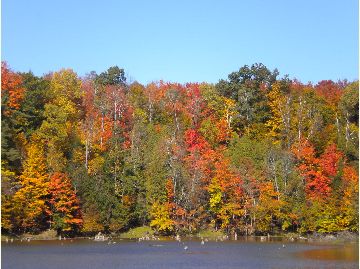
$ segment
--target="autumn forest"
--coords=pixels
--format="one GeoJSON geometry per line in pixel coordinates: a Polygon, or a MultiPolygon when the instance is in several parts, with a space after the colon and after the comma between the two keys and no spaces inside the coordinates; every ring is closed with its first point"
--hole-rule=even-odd
{"type": "Polygon", "coordinates": [[[340,231],[358,231],[358,150],[359,82],[322,80],[316,84],[300,82],[287,76],[280,77],[278,70],[270,70],[262,64],[246,65],[215,83],[191,83],[183,84],[160,81],[143,85],[137,82],[128,82],[123,69],[114,66],[99,74],[92,72],[82,78],[69,68],[36,77],[32,72],[23,73],[14,71],[9,64],[1,62],[1,232],[10,234],[39,233],[51,229],[62,235],[74,236],[126,231],[132,228],[146,225],[162,235],[191,234],[203,229],[220,230],[227,234],[255,235],[287,233],[330,233],[340,231]]]}

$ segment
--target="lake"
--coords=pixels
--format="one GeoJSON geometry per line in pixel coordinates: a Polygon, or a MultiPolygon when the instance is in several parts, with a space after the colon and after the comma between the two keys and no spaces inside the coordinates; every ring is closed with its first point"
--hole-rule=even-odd
{"type": "Polygon", "coordinates": [[[290,242],[263,242],[239,240],[240,241],[206,242],[203,246],[200,241],[194,240],[181,242],[173,241],[145,241],[139,242],[135,241],[115,239],[115,243],[101,242],[95,242],[91,240],[81,239],[68,240],[40,241],[6,243],[2,241],[1,254],[1,264],[3,269],[64,269],[68,268],[83,269],[88,268],[111,269],[131,268],[142,269],[201,268],[206,269],[231,268],[236,269],[271,268],[305,268],[342,268],[347,269],[358,268],[358,243],[348,244],[329,244],[290,242]]]}

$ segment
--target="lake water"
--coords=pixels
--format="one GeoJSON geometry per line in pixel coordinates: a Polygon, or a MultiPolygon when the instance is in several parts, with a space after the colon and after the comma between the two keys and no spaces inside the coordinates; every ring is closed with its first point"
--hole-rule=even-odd
{"type": "Polygon", "coordinates": [[[116,244],[108,244],[108,242],[95,242],[91,240],[78,240],[54,241],[39,241],[6,243],[2,242],[1,251],[1,264],[3,269],[65,269],[69,268],[80,269],[87,269],[91,268],[108,269],[134,268],[139,269],[145,268],[149,269],[194,268],[213,269],[224,268],[243,269],[264,268],[294,268],[342,268],[347,269],[358,268],[359,251],[358,244],[324,244],[289,242],[230,241],[218,242],[207,242],[203,245],[198,241],[185,241],[180,243],[175,241],[145,241],[141,242],[121,240],[115,240],[116,244]]]}

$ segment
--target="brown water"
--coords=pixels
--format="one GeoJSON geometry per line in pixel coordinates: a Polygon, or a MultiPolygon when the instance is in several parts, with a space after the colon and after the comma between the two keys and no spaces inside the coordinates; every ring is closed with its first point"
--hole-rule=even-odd
{"type": "Polygon", "coordinates": [[[71,268],[80,269],[97,268],[101,269],[124,268],[135,268],[139,269],[146,268],[165,269],[176,268],[202,268],[206,269],[231,268],[297,268],[301,269],[316,268],[358,268],[359,251],[358,244],[315,244],[291,242],[292,243],[277,242],[239,241],[207,242],[202,246],[199,241],[186,241],[181,243],[174,241],[152,241],[140,242],[115,240],[115,244],[106,242],[95,242],[91,240],[68,240],[64,241],[42,241],[2,243],[2,255],[1,264],[3,269],[62,269],[71,268]]]}

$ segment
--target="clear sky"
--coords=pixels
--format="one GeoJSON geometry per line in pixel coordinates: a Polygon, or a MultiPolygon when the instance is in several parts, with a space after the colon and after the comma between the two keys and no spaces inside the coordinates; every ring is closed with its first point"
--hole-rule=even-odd
{"type": "Polygon", "coordinates": [[[130,78],[144,84],[154,80],[185,82],[216,82],[246,64],[261,62],[271,69],[278,68],[281,75],[287,74],[304,82],[316,82],[325,79],[358,79],[359,43],[358,0],[242,0],[220,0],[216,1],[190,0],[142,0],[115,1],[69,0],[54,1],[44,0],[2,0],[2,60],[6,61],[14,71],[32,71],[37,75],[69,67],[81,76],[93,70],[99,73],[114,65],[124,68],[130,78]]]}

